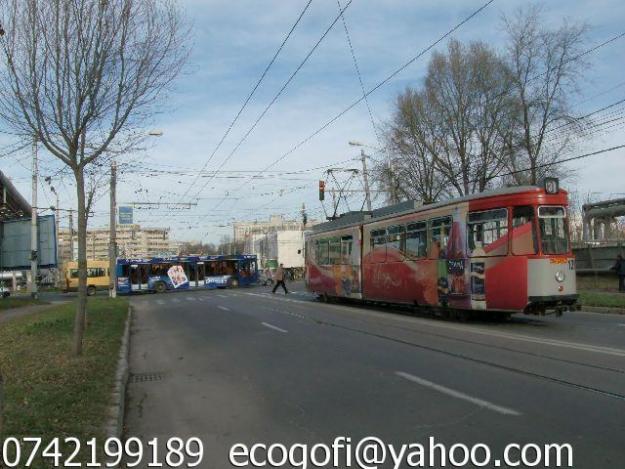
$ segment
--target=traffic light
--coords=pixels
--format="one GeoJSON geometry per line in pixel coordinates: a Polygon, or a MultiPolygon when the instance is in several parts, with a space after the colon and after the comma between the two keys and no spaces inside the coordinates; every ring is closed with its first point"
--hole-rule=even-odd
{"type": "Polygon", "coordinates": [[[321,180],[319,182],[319,200],[322,201],[324,200],[325,185],[325,181],[321,180]]]}

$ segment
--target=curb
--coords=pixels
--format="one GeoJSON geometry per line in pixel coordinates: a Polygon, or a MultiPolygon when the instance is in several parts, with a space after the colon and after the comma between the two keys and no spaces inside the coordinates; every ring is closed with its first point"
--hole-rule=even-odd
{"type": "Polygon", "coordinates": [[[625,315],[625,309],[620,308],[602,307],[590,306],[586,306],[582,305],[581,312],[589,312],[607,314],[625,315]]]}
{"type": "Polygon", "coordinates": [[[128,306],[128,314],[122,339],[119,355],[112,396],[112,402],[109,409],[109,416],[105,428],[105,434],[106,438],[112,438],[121,439],[123,428],[125,409],[125,399],[126,391],[129,375],[129,356],[130,334],[130,326],[132,318],[132,307],[128,306]]]}

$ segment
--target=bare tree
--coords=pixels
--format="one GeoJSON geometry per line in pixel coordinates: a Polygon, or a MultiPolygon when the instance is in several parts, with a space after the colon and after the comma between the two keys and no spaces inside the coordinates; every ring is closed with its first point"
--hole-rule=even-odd
{"type": "Polygon", "coordinates": [[[25,140],[35,139],[72,171],[76,184],[78,231],[79,293],[74,326],[74,353],[82,354],[86,306],[86,234],[88,209],[86,172],[97,172],[96,164],[110,152],[121,153],[135,147],[143,136],[141,128],[155,111],[160,98],[179,73],[188,53],[186,45],[186,31],[175,3],[169,0],[5,0],[0,6],[0,21],[6,31],[0,42],[0,54],[4,63],[1,71],[0,116],[16,135],[25,140]]]}
{"type": "Polygon", "coordinates": [[[570,112],[570,97],[576,92],[586,65],[582,51],[587,29],[585,25],[564,23],[557,29],[549,29],[541,24],[541,9],[535,5],[517,10],[511,17],[502,18],[508,37],[508,46],[506,52],[508,67],[512,76],[515,117],[513,151],[509,160],[509,169],[516,172],[513,180],[519,184],[525,183],[534,184],[550,172],[563,170],[554,164],[564,150],[568,149],[571,143],[570,132],[580,130],[570,112]],[[552,131],[563,128],[559,133],[563,135],[562,139],[545,139],[552,131]],[[551,140],[556,145],[549,145],[547,140],[551,140]]]}
{"type": "Polygon", "coordinates": [[[485,190],[490,182],[500,171],[507,146],[506,133],[509,120],[506,115],[509,111],[508,93],[509,85],[509,75],[503,62],[496,52],[483,43],[474,41],[467,46],[455,40],[451,40],[448,45],[447,54],[436,52],[430,62],[425,82],[425,91],[432,106],[440,136],[441,151],[436,160],[437,166],[449,184],[455,188],[459,196],[485,190]]]}
{"type": "Polygon", "coordinates": [[[431,108],[424,93],[408,88],[397,97],[395,114],[386,131],[387,147],[391,155],[392,164],[385,163],[377,168],[377,180],[384,187],[395,183],[395,190],[400,193],[401,198],[422,200],[425,205],[437,201],[444,189],[444,183],[436,165],[436,161],[439,151],[438,144],[439,140],[435,135],[436,130],[430,112],[431,108]]]}
{"type": "Polygon", "coordinates": [[[386,182],[391,177],[399,181],[401,191],[408,196],[414,194],[426,203],[454,194],[461,195],[484,191],[505,166],[505,161],[511,147],[510,76],[503,61],[491,48],[480,42],[475,42],[466,46],[455,40],[450,40],[446,53],[436,52],[430,62],[423,89],[419,91],[408,89],[398,97],[395,114],[387,132],[388,148],[400,158],[394,158],[392,174],[386,176],[383,170],[379,179],[386,182]]]}

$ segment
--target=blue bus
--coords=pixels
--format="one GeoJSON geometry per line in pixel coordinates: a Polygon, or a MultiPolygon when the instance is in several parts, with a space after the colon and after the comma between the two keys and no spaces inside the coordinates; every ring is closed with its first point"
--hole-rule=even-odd
{"type": "Polygon", "coordinates": [[[116,267],[117,287],[117,293],[122,294],[140,293],[151,292],[162,293],[168,290],[182,290],[206,288],[222,288],[248,286],[258,282],[258,270],[257,255],[212,255],[210,256],[179,256],[169,257],[117,259],[116,267]]]}

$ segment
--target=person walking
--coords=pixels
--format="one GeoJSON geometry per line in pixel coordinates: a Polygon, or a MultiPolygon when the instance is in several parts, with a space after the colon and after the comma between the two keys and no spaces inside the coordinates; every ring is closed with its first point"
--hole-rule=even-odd
{"type": "Polygon", "coordinates": [[[611,269],[615,271],[619,278],[619,292],[625,292],[625,260],[622,255],[619,254],[614,265],[611,269]]]}
{"type": "Polygon", "coordinates": [[[285,272],[283,266],[283,264],[280,264],[275,273],[274,276],[276,283],[273,288],[272,293],[275,294],[277,289],[280,285],[283,287],[285,294],[289,294],[285,284],[285,272]]]}

